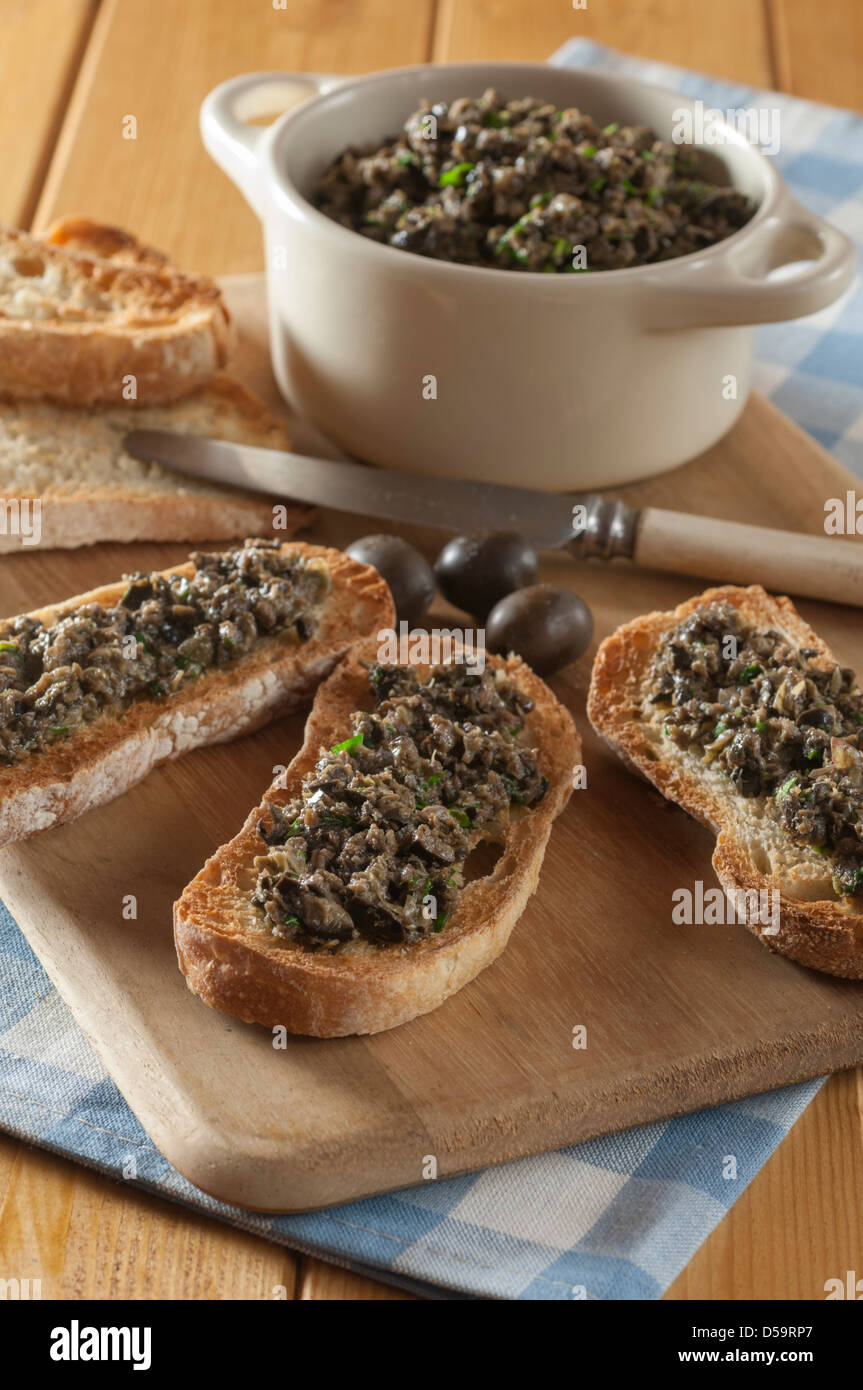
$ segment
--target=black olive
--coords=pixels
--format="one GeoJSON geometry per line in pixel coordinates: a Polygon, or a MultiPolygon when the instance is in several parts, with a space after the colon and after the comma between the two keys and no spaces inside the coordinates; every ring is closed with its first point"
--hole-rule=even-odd
{"type": "MultiPolygon", "coordinates": [[[[369,717],[367,717],[362,726],[364,748],[374,750],[379,748],[383,739],[383,731],[380,723],[369,717]]],[[[374,668],[379,671],[382,668],[374,668]]]]}
{"type": "Polygon", "coordinates": [[[539,675],[551,673],[579,657],[590,645],[594,627],[592,615],[584,601],[574,594],[547,584],[540,584],[516,591],[497,603],[486,619],[486,644],[491,651],[504,653],[515,650],[539,675]]]}
{"type": "Polygon", "coordinates": [[[283,903],[292,912],[299,912],[302,907],[302,891],[296,880],[286,877],[277,882],[275,890],[283,903]]]}
{"type": "Polygon", "coordinates": [[[154,589],[151,580],[146,576],[134,576],[121,599],[122,604],[128,611],[137,611],[146,600],[154,596],[154,589]]]}
{"type": "Polygon", "coordinates": [[[387,583],[391,591],[398,621],[404,621],[411,625],[417,622],[427,611],[435,595],[435,581],[431,568],[421,553],[406,541],[396,535],[374,534],[359,539],[346,548],[346,554],[361,563],[373,566],[387,583]]]}
{"type": "Polygon", "coordinates": [[[369,677],[376,703],[380,704],[398,694],[406,679],[406,672],[404,667],[377,664],[369,670],[369,677]]]}
{"type": "Polygon", "coordinates": [[[798,725],[802,727],[815,727],[827,732],[832,732],[833,723],[831,713],[825,709],[813,709],[805,712],[801,715],[798,721],[798,725]]]}
{"type": "Polygon", "coordinates": [[[376,944],[387,944],[403,942],[405,938],[405,930],[403,924],[383,907],[374,907],[358,899],[350,898],[347,902],[347,908],[354,925],[361,935],[367,940],[376,944]]]}
{"type": "Polygon", "coordinates": [[[745,765],[735,769],[732,773],[732,780],[736,785],[738,793],[744,797],[754,797],[759,795],[762,790],[760,768],[749,765],[745,765]]]}
{"type": "Polygon", "coordinates": [[[498,531],[458,536],[449,541],[439,555],[435,565],[435,574],[442,593],[454,605],[482,619],[498,601],[514,591],[535,583],[538,573],[537,553],[524,537],[513,531],[498,531]]]}

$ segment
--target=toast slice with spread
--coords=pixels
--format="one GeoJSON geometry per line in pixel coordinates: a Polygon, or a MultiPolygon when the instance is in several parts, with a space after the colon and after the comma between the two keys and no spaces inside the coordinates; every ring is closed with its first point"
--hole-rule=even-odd
{"type": "Polygon", "coordinates": [[[173,401],[204,386],[227,361],[230,319],[217,285],[210,279],[181,274],[148,248],[136,248],[133,238],[112,228],[99,229],[80,220],[77,233],[65,239],[55,228],[53,241],[41,240],[21,231],[0,228],[0,395],[14,401],[48,400],[66,405],[118,404],[130,399],[132,383],[136,403],[150,405],[173,401]],[[100,254],[80,254],[83,246],[100,254]]]}
{"type": "Polygon", "coordinates": [[[595,729],[626,763],[718,836],[712,863],[724,891],[752,912],[742,913],[747,927],[770,948],[806,966],[839,976],[863,978],[863,697],[851,671],[839,666],[829,648],[802,619],[788,598],[773,598],[759,586],[710,589],[669,612],[654,612],[624,625],[601,644],[595,661],[588,699],[588,716],[595,729]],[[778,919],[753,910],[763,894],[778,894],[778,919]]]}
{"type": "Polygon", "coordinates": [[[128,790],[158,764],[199,746],[229,740],[305,703],[355,638],[393,624],[391,592],[376,571],[326,547],[263,541],[226,552],[193,556],[187,563],[162,572],[135,576],[0,624],[0,845],[74,818],[128,790]]]}
{"type": "Polygon", "coordinates": [[[300,751],[233,840],[211,857],[174,905],[177,957],[190,989],[210,1006],[249,1021],[321,1037],[376,1033],[433,1010],[499,956],[536,885],[553,821],[567,803],[582,749],[572,719],[550,690],[517,656],[488,658],[487,679],[458,690],[464,668],[380,667],[373,639],[354,648],[317,692],[300,751]],[[501,850],[496,865],[471,881],[470,857],[479,845],[501,850]]]}

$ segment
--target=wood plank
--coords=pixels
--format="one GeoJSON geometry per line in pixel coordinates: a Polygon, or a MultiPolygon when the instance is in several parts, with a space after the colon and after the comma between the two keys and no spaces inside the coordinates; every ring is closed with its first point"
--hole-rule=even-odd
{"type": "Polygon", "coordinates": [[[813,5],[810,0],[768,0],[770,24],[775,37],[778,87],[782,90],[832,105],[863,109],[863,8],[858,0],[830,0],[829,4],[813,5]]]}
{"type": "Polygon", "coordinates": [[[118,1182],[113,1182],[78,1164],[32,1148],[0,1133],[0,1265],[6,1278],[41,1279],[43,1299],[202,1299],[211,1300],[295,1298],[298,1261],[289,1250],[118,1182]]]}
{"type": "Polygon", "coordinates": [[[514,3],[510,0],[440,0],[433,51],[434,60],[508,59],[543,60],[568,39],[575,37],[589,38],[634,54],[758,85],[769,85],[771,69],[768,36],[761,5],[748,0],[727,0],[721,5],[683,3],[679,0],[615,0],[613,5],[589,2],[585,9],[574,9],[568,0],[537,4],[514,3]]]}
{"type": "Polygon", "coordinates": [[[863,1237],[863,1164],[861,1160],[861,1126],[863,1091],[860,1068],[833,1075],[762,1170],[665,1294],[671,1300],[711,1299],[824,1300],[826,1280],[856,1269],[859,1278],[863,1237]]]}
{"type": "Polygon", "coordinates": [[[263,262],[259,224],[234,187],[204,152],[198,130],[198,110],[203,97],[216,83],[245,70],[270,68],[350,72],[421,61],[426,57],[433,0],[395,6],[385,0],[291,0],[285,10],[275,10],[269,0],[238,10],[236,0],[184,0],[180,24],[175,0],[104,0],[86,62],[77,85],[34,220],[39,228],[56,216],[74,212],[132,227],[143,240],[167,249],[179,264],[201,273],[258,269],[263,262]],[[128,114],[137,118],[137,139],[123,139],[122,122],[128,114]]]}
{"type": "Polygon", "coordinates": [[[79,60],[96,12],[98,0],[5,0],[2,16],[2,41],[0,45],[0,80],[5,118],[0,124],[0,167],[4,175],[0,184],[0,220],[21,228],[29,225],[79,60]]]}
{"type": "Polygon", "coordinates": [[[304,1301],[419,1301],[415,1296],[407,1292],[310,1257],[304,1257],[301,1261],[297,1298],[304,1301]]]}

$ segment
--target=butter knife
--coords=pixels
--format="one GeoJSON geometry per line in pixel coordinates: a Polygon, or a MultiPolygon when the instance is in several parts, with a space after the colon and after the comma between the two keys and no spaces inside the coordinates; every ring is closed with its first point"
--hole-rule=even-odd
{"type": "Polygon", "coordinates": [[[760,583],[769,590],[857,606],[863,605],[863,545],[829,536],[814,536],[650,507],[635,509],[596,494],[555,494],[497,484],[434,478],[380,469],[349,461],[326,460],[288,452],[163,431],[134,430],[123,441],[129,454],[200,479],[385,520],[419,524],[459,533],[483,529],[514,529],[542,549],[567,548],[578,560],[625,558],[642,567],[738,584],[760,583]]]}

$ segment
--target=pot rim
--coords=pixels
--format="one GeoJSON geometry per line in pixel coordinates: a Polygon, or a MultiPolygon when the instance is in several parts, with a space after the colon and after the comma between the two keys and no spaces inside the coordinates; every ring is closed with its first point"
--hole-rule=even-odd
{"type": "Polygon", "coordinates": [[[468,275],[476,285],[512,283],[515,293],[535,292],[540,284],[557,297],[562,293],[594,293],[590,287],[610,281],[615,285],[649,279],[653,285],[658,275],[669,279],[697,263],[718,262],[738,251],[748,238],[754,238],[769,219],[774,217],[788,187],[765,155],[724,119],[714,124],[727,138],[715,146],[691,146],[697,150],[720,148],[725,143],[741,149],[760,175],[763,190],[755,212],[746,224],[714,245],[663,261],[569,277],[549,277],[541,272],[468,265],[420,255],[365,238],[322,213],[289,177],[283,156],[288,140],[302,134],[302,124],[313,122],[326,106],[353,92],[361,93],[397,79],[442,72],[488,74],[483,80],[494,86],[493,71],[508,79],[519,73],[570,73],[596,80],[596,86],[663,95],[694,111],[697,101],[667,87],[593,69],[564,68],[541,62],[463,62],[413,64],[335,80],[335,84],[279,117],[268,130],[261,146],[261,174],[279,206],[298,222],[308,222],[318,233],[335,238],[336,246],[378,259],[382,270],[388,263],[394,273],[416,273],[419,260],[430,279],[468,275]]]}

